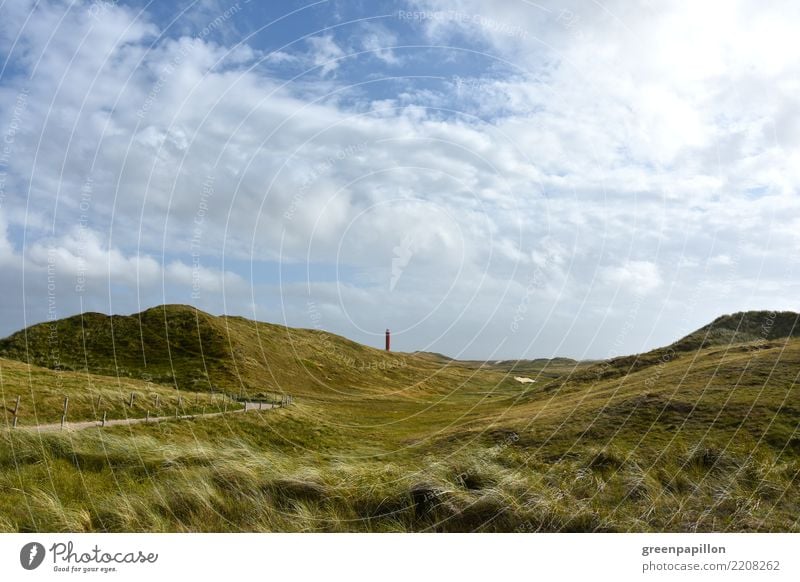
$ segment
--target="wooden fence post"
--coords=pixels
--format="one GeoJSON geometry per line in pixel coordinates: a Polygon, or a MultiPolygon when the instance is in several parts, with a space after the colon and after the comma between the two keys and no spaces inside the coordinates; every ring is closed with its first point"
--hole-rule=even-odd
{"type": "Polygon", "coordinates": [[[149,408],[146,412],[146,415],[145,422],[149,422],[150,414],[149,408]]]}
{"type": "Polygon", "coordinates": [[[104,427],[105,427],[106,423],[107,412],[105,410],[103,413],[102,422],[101,426],[104,427]]]}
{"type": "Polygon", "coordinates": [[[13,414],[12,428],[16,428],[17,426],[18,418],[18,414],[20,403],[21,396],[20,398],[19,394],[16,398],[13,414]]]}
{"type": "Polygon", "coordinates": [[[129,407],[133,407],[134,400],[135,394],[132,392],[131,391],[129,402],[129,407]]]}
{"type": "Polygon", "coordinates": [[[158,408],[159,406],[159,394],[156,394],[155,403],[155,407],[158,408]]]}
{"type": "Polygon", "coordinates": [[[68,411],[68,407],[69,397],[65,397],[64,400],[63,411],[61,421],[61,429],[63,429],[66,421],[68,411]]]}

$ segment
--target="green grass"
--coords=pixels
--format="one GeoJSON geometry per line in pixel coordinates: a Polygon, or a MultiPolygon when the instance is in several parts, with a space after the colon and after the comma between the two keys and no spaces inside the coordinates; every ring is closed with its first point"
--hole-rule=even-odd
{"type": "Polygon", "coordinates": [[[218,420],[152,425],[131,431],[118,429],[37,436],[22,432],[3,435],[0,482],[5,493],[0,504],[5,529],[12,531],[693,531],[796,531],[798,462],[785,460],[768,447],[749,448],[752,442],[727,450],[721,441],[709,441],[700,446],[681,438],[664,450],[644,446],[632,452],[625,442],[583,447],[569,454],[547,447],[531,450],[522,434],[519,442],[509,438],[453,449],[429,445],[405,451],[377,451],[355,446],[349,439],[297,432],[306,425],[306,411],[287,409],[235,418],[235,425],[218,420]],[[282,437],[291,434],[294,440],[285,443],[282,437]]]}
{"type": "Polygon", "coordinates": [[[37,425],[60,422],[64,407],[64,398],[68,397],[67,422],[101,420],[104,413],[107,419],[145,418],[148,413],[152,416],[174,415],[176,410],[182,415],[236,410],[243,407],[230,395],[180,391],[168,386],[125,378],[114,378],[92,374],[64,371],[54,371],[6,359],[0,357],[0,407],[2,411],[2,427],[11,425],[18,396],[20,405],[17,411],[19,427],[29,427],[37,425]],[[134,394],[132,406],[130,394],[134,394]]]}
{"type": "MultiPolygon", "coordinates": [[[[295,404],[288,408],[208,419],[47,434],[7,430],[0,434],[0,530],[14,531],[800,531],[800,411],[797,381],[800,370],[800,338],[771,336],[745,343],[708,345],[697,351],[668,348],[628,359],[597,363],[532,361],[521,363],[461,363],[428,354],[388,354],[330,336],[324,353],[316,353],[320,332],[282,328],[225,317],[235,350],[254,341],[247,351],[232,358],[247,380],[247,391],[257,390],[257,371],[271,370],[271,390],[296,394],[295,404]],[[512,379],[521,369],[540,374],[538,383],[522,385],[512,379]],[[270,338],[266,362],[246,362],[270,338]],[[384,362],[385,366],[360,366],[361,361],[384,362]]],[[[152,389],[140,379],[62,372],[56,386],[55,371],[32,367],[38,382],[28,382],[25,364],[0,360],[7,406],[10,385],[24,386],[36,396],[48,389],[55,395],[74,379],[73,398],[91,385],[111,391],[121,382],[152,389]]],[[[174,385],[154,386],[175,394],[174,385]]]]}
{"type": "MultiPolygon", "coordinates": [[[[319,330],[297,329],[235,317],[216,317],[187,306],[165,304],[131,316],[108,316],[90,313],[32,326],[0,341],[0,356],[51,369],[79,371],[125,379],[136,379],[188,391],[220,391],[249,397],[257,394],[327,395],[339,398],[361,397],[365,395],[435,389],[445,391],[475,376],[475,371],[461,365],[445,365],[434,359],[374,349],[319,330]]],[[[487,370],[477,376],[488,386],[512,382],[502,370],[487,370]]]]}

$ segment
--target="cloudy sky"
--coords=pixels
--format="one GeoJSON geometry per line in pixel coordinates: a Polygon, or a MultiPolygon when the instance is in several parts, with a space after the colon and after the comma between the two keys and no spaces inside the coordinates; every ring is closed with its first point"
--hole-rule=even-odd
{"type": "Polygon", "coordinates": [[[397,350],[431,350],[468,358],[578,357],[599,358],[662,346],[723,314],[746,309],[799,309],[800,185],[800,5],[795,2],[557,2],[453,0],[272,2],[204,0],[165,3],[7,0],[0,5],[0,336],[36,322],[86,311],[129,314],[162,303],[188,303],[209,311],[332,331],[378,347],[388,326],[397,350]]]}

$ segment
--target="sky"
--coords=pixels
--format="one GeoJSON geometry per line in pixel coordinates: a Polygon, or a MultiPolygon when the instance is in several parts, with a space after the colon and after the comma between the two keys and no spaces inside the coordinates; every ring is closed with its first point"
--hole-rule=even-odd
{"type": "Polygon", "coordinates": [[[386,327],[397,351],[429,350],[472,360],[563,356],[594,359],[639,352],[670,343],[723,314],[752,309],[798,310],[798,248],[800,244],[800,86],[800,4],[789,1],[556,2],[452,0],[272,2],[209,0],[170,2],[4,0],[0,10],[0,336],[34,323],[90,311],[129,314],[163,303],[188,303],[206,311],[329,331],[381,348],[386,327]]]}

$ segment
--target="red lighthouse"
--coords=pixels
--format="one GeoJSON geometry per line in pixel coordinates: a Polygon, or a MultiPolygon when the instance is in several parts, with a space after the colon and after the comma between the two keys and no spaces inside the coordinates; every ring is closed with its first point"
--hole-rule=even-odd
{"type": "Polygon", "coordinates": [[[385,337],[385,349],[387,352],[390,351],[390,330],[386,328],[385,337]]]}

